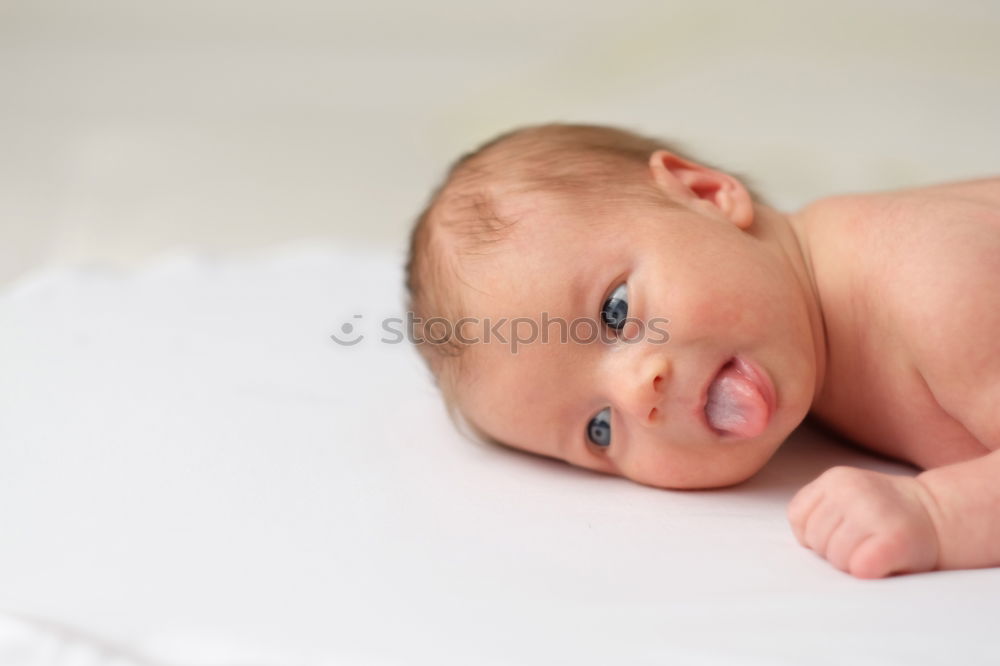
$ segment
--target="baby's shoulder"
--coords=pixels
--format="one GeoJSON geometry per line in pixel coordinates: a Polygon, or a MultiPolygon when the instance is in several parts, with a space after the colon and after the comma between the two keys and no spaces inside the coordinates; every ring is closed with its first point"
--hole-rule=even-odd
{"type": "Polygon", "coordinates": [[[995,211],[1000,209],[1000,176],[996,176],[971,180],[951,182],[918,187],[914,187],[879,193],[879,196],[892,198],[897,195],[905,200],[930,200],[946,205],[954,205],[971,204],[981,207],[991,208],[995,211]]]}
{"type": "Polygon", "coordinates": [[[1000,177],[867,195],[859,205],[870,260],[873,298],[880,299],[893,325],[889,326],[894,341],[904,346],[913,363],[942,407],[966,426],[988,448],[1000,447],[1000,423],[993,416],[1000,401],[1000,284],[1000,177]]]}
{"type": "Polygon", "coordinates": [[[873,231],[880,229],[894,229],[896,224],[921,223],[933,225],[946,223],[957,216],[969,215],[988,224],[998,225],[1000,217],[1000,176],[961,181],[875,192],[837,195],[821,198],[809,204],[806,208],[812,217],[822,218],[825,224],[846,223],[860,223],[873,231]]]}
{"type": "Polygon", "coordinates": [[[862,292],[877,300],[873,306],[900,315],[909,327],[924,319],[936,319],[946,312],[954,318],[957,307],[972,311],[992,305],[1000,322],[1000,237],[1000,177],[891,191],[832,196],[814,202],[805,209],[813,252],[820,252],[828,269],[846,276],[842,284],[852,283],[852,291],[862,292]]]}
{"type": "Polygon", "coordinates": [[[986,304],[975,299],[1000,299],[1000,292],[995,287],[1000,279],[1000,178],[995,178],[860,195],[854,203],[855,226],[859,237],[859,248],[871,255],[870,265],[878,268],[883,284],[896,286],[886,293],[896,296],[900,303],[925,314],[933,305],[952,311],[958,304],[953,302],[960,293],[964,304],[977,307],[986,304]]]}

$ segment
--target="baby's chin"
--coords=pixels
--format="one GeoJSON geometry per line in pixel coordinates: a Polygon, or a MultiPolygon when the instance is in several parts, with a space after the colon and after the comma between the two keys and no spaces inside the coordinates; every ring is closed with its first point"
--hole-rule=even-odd
{"type": "Polygon", "coordinates": [[[736,486],[752,478],[760,470],[753,470],[752,472],[715,478],[686,478],[682,481],[671,479],[667,480],[653,479],[630,479],[641,484],[660,489],[671,490],[706,490],[721,489],[736,486]]]}
{"type": "Polygon", "coordinates": [[[692,482],[691,484],[678,489],[688,489],[692,490],[701,489],[705,490],[720,489],[737,486],[750,480],[756,476],[767,464],[762,465],[733,472],[692,482]]]}
{"type": "Polygon", "coordinates": [[[708,445],[718,447],[712,458],[699,465],[698,469],[683,471],[675,469],[663,474],[653,474],[644,479],[632,479],[644,484],[666,489],[685,490],[725,488],[738,485],[750,480],[766,467],[768,463],[794,429],[778,429],[773,422],[766,432],[751,440],[717,442],[708,445]]]}

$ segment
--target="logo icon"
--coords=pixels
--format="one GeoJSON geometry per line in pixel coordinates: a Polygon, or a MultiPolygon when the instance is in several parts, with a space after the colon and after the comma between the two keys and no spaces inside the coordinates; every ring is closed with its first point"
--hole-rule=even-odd
{"type": "MultiPolygon", "coordinates": [[[[340,337],[335,333],[330,335],[331,339],[339,345],[344,346],[354,346],[363,340],[365,336],[359,332],[356,337],[351,337],[355,331],[355,325],[349,322],[345,322],[340,326],[340,331],[344,337],[340,337]]],[[[356,314],[351,318],[356,319],[361,319],[362,315],[356,314]]]]}

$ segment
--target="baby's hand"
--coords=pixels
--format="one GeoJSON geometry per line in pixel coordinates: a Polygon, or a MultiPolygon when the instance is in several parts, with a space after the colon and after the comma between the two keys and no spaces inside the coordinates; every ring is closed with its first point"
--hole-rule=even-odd
{"type": "Polygon", "coordinates": [[[890,475],[846,466],[838,466],[829,469],[799,491],[789,503],[788,517],[796,537],[801,544],[815,551],[836,567],[859,578],[879,578],[895,573],[910,573],[930,570],[936,568],[939,551],[938,537],[927,506],[933,500],[924,486],[914,478],[890,475]]]}

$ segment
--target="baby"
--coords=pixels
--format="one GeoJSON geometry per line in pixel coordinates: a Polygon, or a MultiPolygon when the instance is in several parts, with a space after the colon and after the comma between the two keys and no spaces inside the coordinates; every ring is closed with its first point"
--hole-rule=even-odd
{"type": "Polygon", "coordinates": [[[793,213],[778,212],[736,176],[694,160],[662,141],[601,126],[549,124],[522,128],[498,137],[456,161],[413,228],[407,274],[414,336],[453,416],[483,439],[665,489],[707,488],[738,484],[759,471],[808,413],[857,443],[925,470],[915,477],[889,475],[845,466],[833,467],[796,493],[787,510],[797,540],[856,577],[875,578],[903,572],[1000,566],[1000,237],[1000,177],[890,192],[824,197],[793,213]]]}

